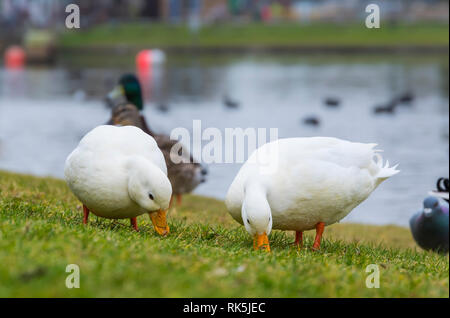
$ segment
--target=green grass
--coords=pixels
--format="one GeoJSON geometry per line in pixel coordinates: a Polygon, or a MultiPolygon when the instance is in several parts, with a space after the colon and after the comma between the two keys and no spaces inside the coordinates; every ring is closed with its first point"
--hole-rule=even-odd
{"type": "MultiPolygon", "coordinates": [[[[271,25],[257,24],[259,23],[233,25],[229,24],[203,26],[195,40],[196,45],[204,47],[218,47],[241,46],[247,47],[258,46],[330,46],[334,47],[357,46],[386,46],[418,45],[422,46],[449,45],[449,31],[448,24],[410,24],[390,25],[384,22],[380,29],[367,29],[361,21],[361,24],[342,25],[330,24],[315,24],[305,25],[289,23],[271,25]]],[[[127,45],[143,47],[159,46],[163,47],[180,46],[192,46],[194,39],[186,25],[174,25],[142,23],[131,23],[129,24],[106,24],[85,30],[70,30],[63,33],[59,39],[59,47],[96,47],[120,45],[127,45]]]]}
{"type": "Polygon", "coordinates": [[[249,297],[449,297],[449,257],[417,249],[407,229],[394,226],[374,226],[351,224],[338,224],[326,228],[322,250],[314,253],[311,248],[313,233],[306,233],[306,247],[299,251],[289,244],[293,239],[292,233],[273,231],[270,237],[272,250],[271,254],[253,251],[250,236],[226,212],[223,202],[198,196],[186,196],[183,205],[171,210],[169,215],[170,235],[164,238],[156,235],[147,216],[138,218],[141,232],[132,231],[127,220],[114,221],[92,217],[89,226],[82,226],[81,206],[61,180],[20,175],[0,171],[0,297],[249,297]],[[66,266],[73,263],[80,265],[81,289],[69,289],[65,288],[66,266]],[[378,264],[380,269],[380,289],[369,289],[365,287],[366,274],[365,269],[368,264],[378,264]]]}

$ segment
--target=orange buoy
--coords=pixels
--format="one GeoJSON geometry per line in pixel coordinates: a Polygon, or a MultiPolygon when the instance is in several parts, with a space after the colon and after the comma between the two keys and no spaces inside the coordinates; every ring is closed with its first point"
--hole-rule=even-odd
{"type": "Polygon", "coordinates": [[[166,58],[164,52],[158,49],[151,49],[147,50],[143,50],[138,53],[136,57],[136,65],[138,72],[145,72],[149,70],[153,65],[163,64],[164,63],[166,58]]]}
{"type": "Polygon", "coordinates": [[[5,68],[10,69],[20,69],[24,67],[26,59],[26,55],[24,50],[21,47],[17,46],[10,46],[6,51],[4,55],[5,68]]]}

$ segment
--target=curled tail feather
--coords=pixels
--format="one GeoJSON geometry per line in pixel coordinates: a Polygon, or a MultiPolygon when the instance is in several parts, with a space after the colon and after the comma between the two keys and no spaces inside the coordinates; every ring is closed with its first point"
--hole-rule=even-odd
{"type": "Polygon", "coordinates": [[[375,150],[375,152],[374,157],[378,160],[374,161],[378,168],[378,171],[376,175],[378,185],[379,184],[388,178],[400,172],[400,170],[397,170],[398,164],[392,167],[389,166],[389,162],[387,159],[385,164],[383,166],[383,157],[378,153],[382,151],[380,150],[375,150]]]}

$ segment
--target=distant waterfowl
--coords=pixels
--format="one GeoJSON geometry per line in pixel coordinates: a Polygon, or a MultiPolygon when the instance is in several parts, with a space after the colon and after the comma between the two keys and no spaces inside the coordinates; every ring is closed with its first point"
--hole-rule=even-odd
{"type": "Polygon", "coordinates": [[[414,97],[411,93],[404,93],[404,94],[394,98],[386,104],[377,106],[373,110],[375,114],[391,114],[395,113],[397,106],[404,105],[409,105],[413,101],[414,97]]]}
{"type": "Polygon", "coordinates": [[[413,101],[415,97],[414,96],[411,92],[406,92],[404,93],[398,97],[397,96],[397,100],[400,104],[404,104],[408,105],[413,101]]]}
{"type": "Polygon", "coordinates": [[[440,200],[436,197],[430,196],[425,199],[423,203],[423,209],[410,218],[410,226],[412,234],[415,240],[420,247],[426,250],[430,250],[442,253],[448,253],[449,249],[449,207],[447,202],[440,200]]]}
{"type": "Polygon", "coordinates": [[[77,147],[68,157],[65,164],[64,175],[69,187],[75,195],[83,204],[83,210],[84,214],[83,223],[87,224],[90,211],[100,217],[115,219],[129,218],[134,229],[138,231],[136,217],[149,212],[150,218],[157,233],[164,236],[170,231],[166,221],[166,212],[168,208],[172,192],[171,184],[167,176],[167,169],[163,155],[153,138],[136,127],[118,127],[103,125],[94,129],[84,136],[77,147]]]}
{"type": "Polygon", "coordinates": [[[449,197],[450,183],[448,178],[442,178],[444,177],[440,178],[439,178],[436,185],[437,190],[428,192],[430,195],[438,197],[443,199],[449,202],[449,197]]]}
{"type": "Polygon", "coordinates": [[[167,113],[169,110],[169,106],[165,103],[159,103],[156,108],[157,108],[157,110],[163,113],[167,113]]]}
{"type": "Polygon", "coordinates": [[[395,111],[397,105],[395,101],[392,101],[384,105],[380,105],[375,107],[373,111],[374,111],[375,114],[384,114],[382,113],[389,114],[393,114],[395,111]]]}
{"type": "Polygon", "coordinates": [[[385,180],[399,172],[395,167],[389,167],[389,162],[383,165],[382,158],[374,148],[376,144],[355,143],[334,138],[320,137],[298,138],[281,139],[264,145],[255,151],[241,168],[230,187],[226,197],[226,204],[229,212],[234,219],[245,227],[254,240],[254,248],[270,250],[268,236],[272,229],[296,231],[296,244],[301,247],[303,231],[316,229],[316,235],[312,249],[319,249],[322,235],[325,226],[338,222],[362,202],[385,180]]]}
{"type": "Polygon", "coordinates": [[[171,140],[169,135],[158,134],[151,130],[144,117],[134,105],[132,101],[141,100],[137,103],[143,105],[142,96],[135,96],[135,94],[140,94],[141,90],[136,88],[139,83],[137,78],[133,75],[127,75],[121,78],[119,87],[115,89],[116,95],[111,117],[107,124],[123,126],[135,126],[140,128],[155,139],[164,156],[168,171],[168,177],[172,185],[173,194],[177,199],[177,203],[181,205],[182,195],[191,192],[201,183],[206,181],[207,170],[200,164],[194,161],[193,157],[189,152],[182,144],[175,140],[171,140]],[[178,150],[172,154],[172,157],[176,161],[171,160],[171,149],[178,150]],[[126,93],[129,87],[132,88],[131,92],[126,93]],[[132,99],[128,100],[129,96],[132,99]]]}
{"type": "Polygon", "coordinates": [[[338,98],[334,97],[327,97],[324,101],[325,105],[329,107],[337,107],[339,106],[341,102],[338,98]]]}
{"type": "Polygon", "coordinates": [[[321,125],[320,124],[320,119],[317,117],[313,116],[310,116],[303,118],[302,122],[306,125],[315,126],[321,125]]]}
{"type": "Polygon", "coordinates": [[[225,95],[223,99],[223,102],[226,107],[231,109],[235,109],[240,107],[240,103],[237,101],[232,99],[229,95],[225,95]]]}

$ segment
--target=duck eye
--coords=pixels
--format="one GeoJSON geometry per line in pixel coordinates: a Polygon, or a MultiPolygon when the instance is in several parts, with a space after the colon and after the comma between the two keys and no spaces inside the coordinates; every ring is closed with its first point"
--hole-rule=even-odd
{"type": "Polygon", "coordinates": [[[250,223],[249,219],[248,218],[247,221],[249,225],[250,223]]]}
{"type": "Polygon", "coordinates": [[[149,196],[150,200],[154,200],[154,198],[153,194],[149,193],[149,196]]]}
{"type": "Polygon", "coordinates": [[[436,202],[433,206],[433,208],[436,208],[438,206],[438,202],[436,202]]]}

